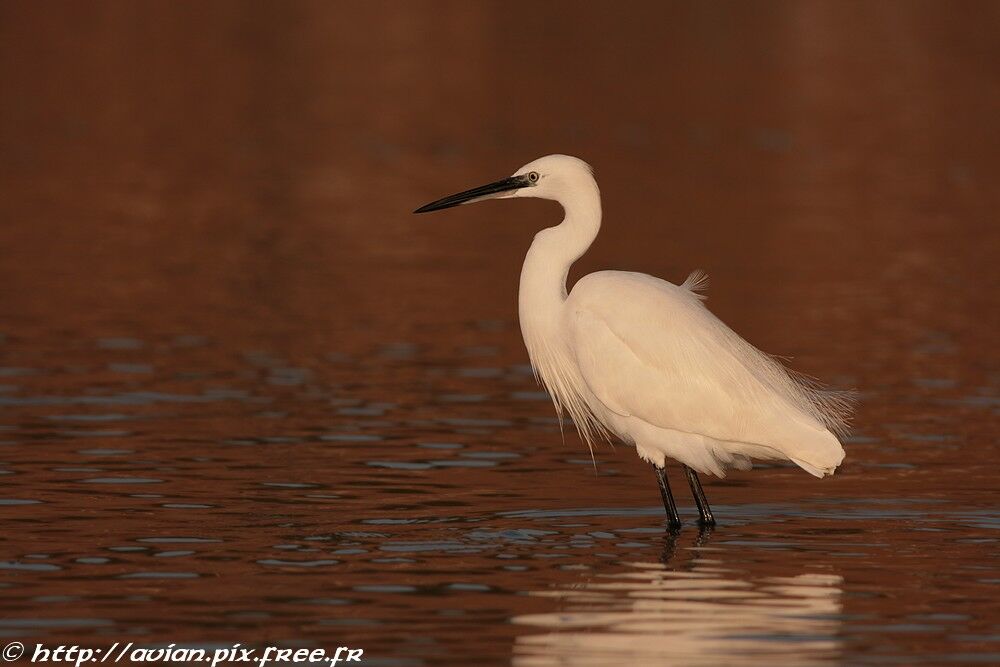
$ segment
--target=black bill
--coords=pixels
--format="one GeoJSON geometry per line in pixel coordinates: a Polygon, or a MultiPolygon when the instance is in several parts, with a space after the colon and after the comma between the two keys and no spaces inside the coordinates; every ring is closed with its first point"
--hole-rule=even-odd
{"type": "Polygon", "coordinates": [[[499,195],[503,193],[532,185],[526,175],[508,177],[499,181],[448,196],[422,206],[414,211],[414,213],[423,213],[448,208],[499,195]]]}

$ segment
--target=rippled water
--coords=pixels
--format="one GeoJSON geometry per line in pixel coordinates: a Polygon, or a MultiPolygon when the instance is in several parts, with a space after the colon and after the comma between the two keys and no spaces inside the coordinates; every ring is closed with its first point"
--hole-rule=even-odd
{"type": "Polygon", "coordinates": [[[938,5],[651,6],[630,12],[574,4],[580,23],[563,23],[566,6],[543,3],[513,23],[504,4],[313,4],[62,7],[63,25],[31,3],[0,6],[0,83],[18,93],[0,111],[0,510],[5,518],[0,559],[0,636],[12,640],[83,644],[357,646],[370,664],[660,665],[1000,663],[1000,509],[996,469],[1000,370],[997,360],[997,85],[997,43],[985,22],[938,5]],[[600,448],[594,462],[571,430],[564,435],[530,373],[514,318],[517,270],[532,233],[558,215],[546,204],[507,201],[416,220],[407,211],[439,195],[494,178],[552,149],[579,153],[596,164],[608,212],[604,232],[580,269],[631,268],[678,280],[698,266],[712,274],[711,308],[757,345],[795,357],[794,367],[862,394],[846,464],[822,482],[788,466],[764,466],[705,484],[720,526],[700,534],[681,478],[673,471],[686,529],[667,534],[653,474],[626,446],[600,448]]]}

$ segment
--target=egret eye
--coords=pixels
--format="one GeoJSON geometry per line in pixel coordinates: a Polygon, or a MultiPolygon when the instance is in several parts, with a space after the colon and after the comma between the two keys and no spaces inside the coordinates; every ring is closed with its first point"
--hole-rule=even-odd
{"type": "Polygon", "coordinates": [[[537,183],[539,179],[539,174],[536,172],[531,172],[528,174],[528,178],[531,183],[537,183]]]}

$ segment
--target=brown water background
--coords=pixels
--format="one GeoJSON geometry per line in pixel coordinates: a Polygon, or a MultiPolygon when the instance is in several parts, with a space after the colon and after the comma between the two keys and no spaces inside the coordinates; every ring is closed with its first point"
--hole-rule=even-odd
{"type": "MultiPolygon", "coordinates": [[[[105,647],[122,640],[142,645],[363,647],[368,665],[1000,664],[1000,507],[997,478],[1000,113],[1000,4],[994,2],[580,3],[556,2],[4,2],[0,3],[0,384],[1,640],[105,647]],[[628,447],[602,448],[595,469],[576,435],[561,436],[550,405],[533,382],[515,319],[517,270],[534,231],[559,220],[556,206],[538,201],[494,202],[416,219],[408,212],[433,198],[505,175],[551,151],[576,154],[594,164],[606,205],[603,234],[571,276],[606,267],[644,271],[678,282],[697,267],[712,275],[709,307],[752,342],[835,386],[859,389],[861,400],[845,464],[834,478],[818,480],[790,467],[765,467],[706,483],[721,526],[666,536],[653,476],[628,447]]],[[[675,488],[689,524],[693,506],[675,470],[675,488]]]]}

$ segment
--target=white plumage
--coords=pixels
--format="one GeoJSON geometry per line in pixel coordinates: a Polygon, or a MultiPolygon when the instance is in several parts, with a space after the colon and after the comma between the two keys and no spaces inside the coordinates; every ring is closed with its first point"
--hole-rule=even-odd
{"type": "Polygon", "coordinates": [[[566,280],[571,265],[588,249],[600,229],[602,214],[599,190],[588,164],[570,156],[550,155],[529,163],[507,179],[426,205],[418,213],[486,198],[537,197],[559,201],[566,213],[560,225],[539,231],[526,256],[520,279],[519,308],[521,329],[534,371],[552,398],[559,414],[568,413],[589,447],[597,438],[614,435],[636,447],[639,456],[662,469],[666,458],[672,458],[697,471],[723,476],[728,468],[748,469],[752,459],[790,460],[818,478],[834,472],[845,456],[836,434],[843,430],[851,409],[846,394],[824,391],[744,341],[706,308],[702,292],[708,279],[697,271],[679,286],[645,274],[604,270],[583,277],[567,295],[566,280]]]}
{"type": "Polygon", "coordinates": [[[590,401],[596,418],[636,445],[642,457],[662,467],[665,455],[700,471],[722,476],[728,466],[747,470],[750,458],[789,459],[816,476],[832,473],[844,457],[842,446],[827,428],[840,428],[843,414],[837,397],[814,390],[788,374],[778,363],[746,343],[708,310],[696,290],[700,274],[692,274],[681,287],[643,274],[606,271],[585,276],[574,288],[567,301],[567,318],[582,378],[596,402],[590,401]],[[664,331],[664,335],[650,336],[648,331],[664,331]]]}

